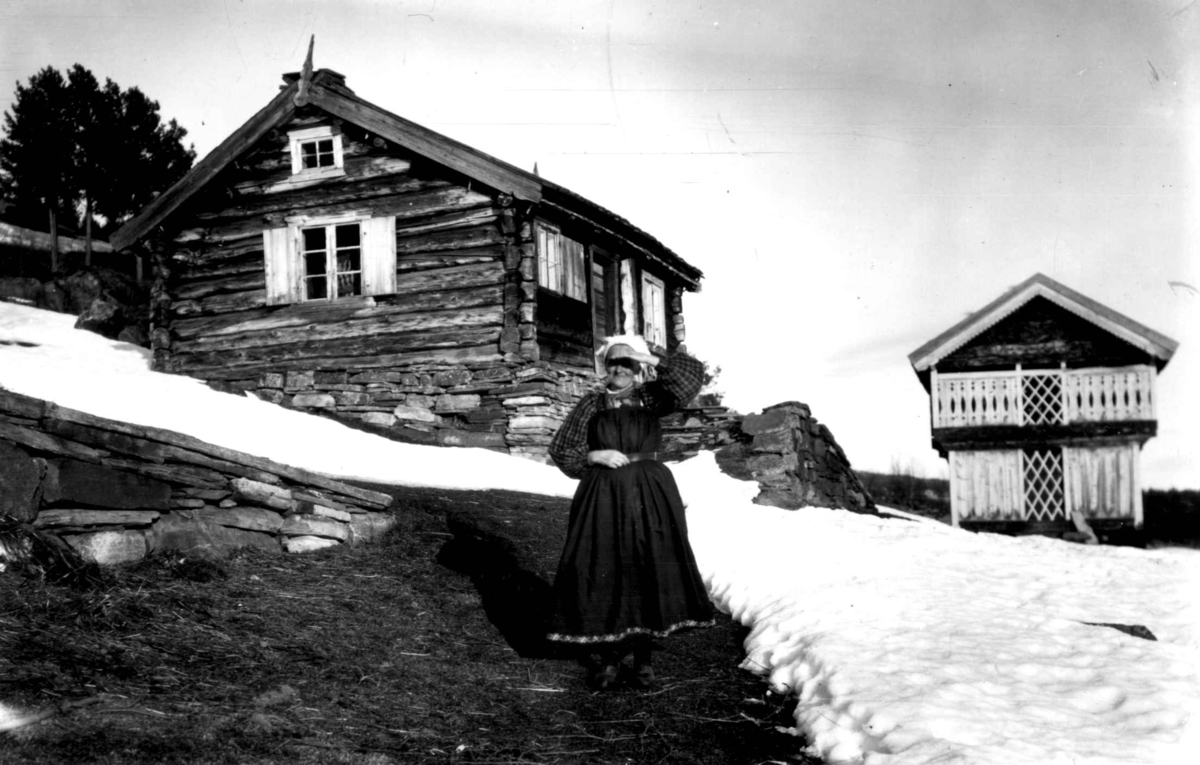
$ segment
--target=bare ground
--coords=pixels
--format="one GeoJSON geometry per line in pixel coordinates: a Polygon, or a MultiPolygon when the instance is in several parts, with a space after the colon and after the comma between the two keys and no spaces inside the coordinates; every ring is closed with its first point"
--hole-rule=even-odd
{"type": "Polygon", "coordinates": [[[394,493],[398,527],[379,542],[348,549],[288,557],[246,550],[220,562],[166,555],[110,571],[92,588],[73,588],[0,573],[0,704],[19,717],[43,719],[0,735],[0,761],[7,763],[636,763],[817,763],[799,753],[804,741],[779,729],[792,724],[790,700],[771,694],[761,679],[739,668],[744,630],[733,622],[664,640],[655,661],[660,683],[649,692],[628,689],[599,693],[588,689],[586,658],[552,650],[538,639],[537,622],[565,525],[566,501],[504,492],[455,492],[372,487],[394,493]]]}

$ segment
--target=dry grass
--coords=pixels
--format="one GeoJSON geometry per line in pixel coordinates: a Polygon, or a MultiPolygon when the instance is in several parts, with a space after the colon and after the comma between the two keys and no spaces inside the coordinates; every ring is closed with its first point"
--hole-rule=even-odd
{"type": "Polygon", "coordinates": [[[554,653],[530,638],[545,569],[561,539],[566,503],[519,494],[397,491],[399,527],[382,541],[350,550],[288,556],[246,551],[220,562],[166,556],[111,571],[92,589],[74,589],[0,574],[0,704],[19,715],[43,714],[45,719],[0,736],[0,761],[15,763],[97,762],[102,763],[723,763],[814,762],[798,754],[802,741],[775,729],[790,722],[787,700],[768,694],[762,681],[738,668],[743,630],[732,624],[667,640],[657,662],[661,683],[652,691],[591,692],[586,686],[587,669],[578,658],[554,653]],[[542,571],[517,576],[457,560],[461,573],[437,561],[455,562],[445,515],[465,510],[498,519],[511,534],[510,553],[541,564],[542,571]]]}

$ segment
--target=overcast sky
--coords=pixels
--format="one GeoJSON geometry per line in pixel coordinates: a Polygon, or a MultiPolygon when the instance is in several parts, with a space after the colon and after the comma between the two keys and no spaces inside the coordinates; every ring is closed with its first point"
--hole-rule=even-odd
{"type": "Polygon", "coordinates": [[[1200,44],[1200,5],[1191,0],[1005,0],[851,0],[662,2],[534,0],[279,2],[30,2],[0,2],[0,108],[7,109],[16,86],[47,64],[64,70],[77,62],[125,87],[137,85],[185,127],[202,157],[276,94],[282,72],[299,70],[310,34],[316,34],[315,65],[341,71],[358,95],[389,110],[554,180],[628,218],[706,272],[702,293],[684,298],[690,350],[720,367],[728,404],[746,413],[787,399],[806,402],[832,430],[857,468],[886,471],[896,463],[930,476],[947,474],[929,443],[928,399],[907,362],[907,353],[1038,271],[1182,343],[1159,381],[1159,434],[1143,451],[1143,480],[1150,487],[1200,488],[1200,404],[1192,392],[1200,378],[1200,207],[1200,89],[1194,51],[1200,44]]]}

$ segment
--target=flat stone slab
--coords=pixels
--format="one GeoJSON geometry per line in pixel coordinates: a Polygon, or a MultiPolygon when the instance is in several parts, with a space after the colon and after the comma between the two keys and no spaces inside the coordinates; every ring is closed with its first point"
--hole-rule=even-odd
{"type": "Polygon", "coordinates": [[[350,536],[350,530],[347,524],[313,515],[293,515],[286,518],[280,532],[287,537],[304,536],[315,536],[327,538],[339,541],[345,541],[350,536]]]}
{"type": "Polygon", "coordinates": [[[336,546],[340,544],[338,541],[324,537],[312,536],[297,536],[287,538],[284,542],[284,549],[290,553],[297,553],[310,552],[336,546]]]}
{"type": "Polygon", "coordinates": [[[118,510],[96,509],[54,508],[41,511],[33,522],[34,527],[45,528],[67,526],[134,526],[149,525],[159,518],[161,513],[154,510],[118,510]]]}
{"type": "Polygon", "coordinates": [[[100,531],[91,533],[75,535],[64,535],[63,539],[80,554],[83,559],[102,565],[113,565],[141,560],[147,554],[148,548],[145,535],[142,531],[100,531]]]}
{"type": "Polygon", "coordinates": [[[284,519],[282,515],[274,511],[257,508],[235,507],[229,508],[206,511],[200,516],[203,521],[217,524],[221,526],[274,534],[280,530],[284,523],[284,519]]]}

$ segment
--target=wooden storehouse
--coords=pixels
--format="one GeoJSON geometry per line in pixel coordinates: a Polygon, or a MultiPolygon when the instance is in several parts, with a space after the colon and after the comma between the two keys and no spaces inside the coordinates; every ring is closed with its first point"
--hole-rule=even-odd
{"type": "Polygon", "coordinates": [[[1100,530],[1142,525],[1142,491],[1139,469],[1140,448],[1156,433],[1155,382],[1178,343],[1038,273],[914,351],[908,358],[930,396],[933,445],[949,463],[952,522],[959,526],[1017,533],[1093,533],[1100,530]]]}
{"type": "Polygon", "coordinates": [[[288,74],[275,98],[111,238],[116,249],[143,248],[153,261],[152,340],[155,367],[298,409],[319,410],[399,438],[446,445],[480,446],[544,459],[552,433],[577,399],[595,382],[594,348],[602,337],[618,332],[639,333],[659,352],[674,352],[685,340],[682,293],[699,289],[702,273],[631,222],[568,190],[356,97],[340,74],[323,68],[312,74],[288,74]]]}

